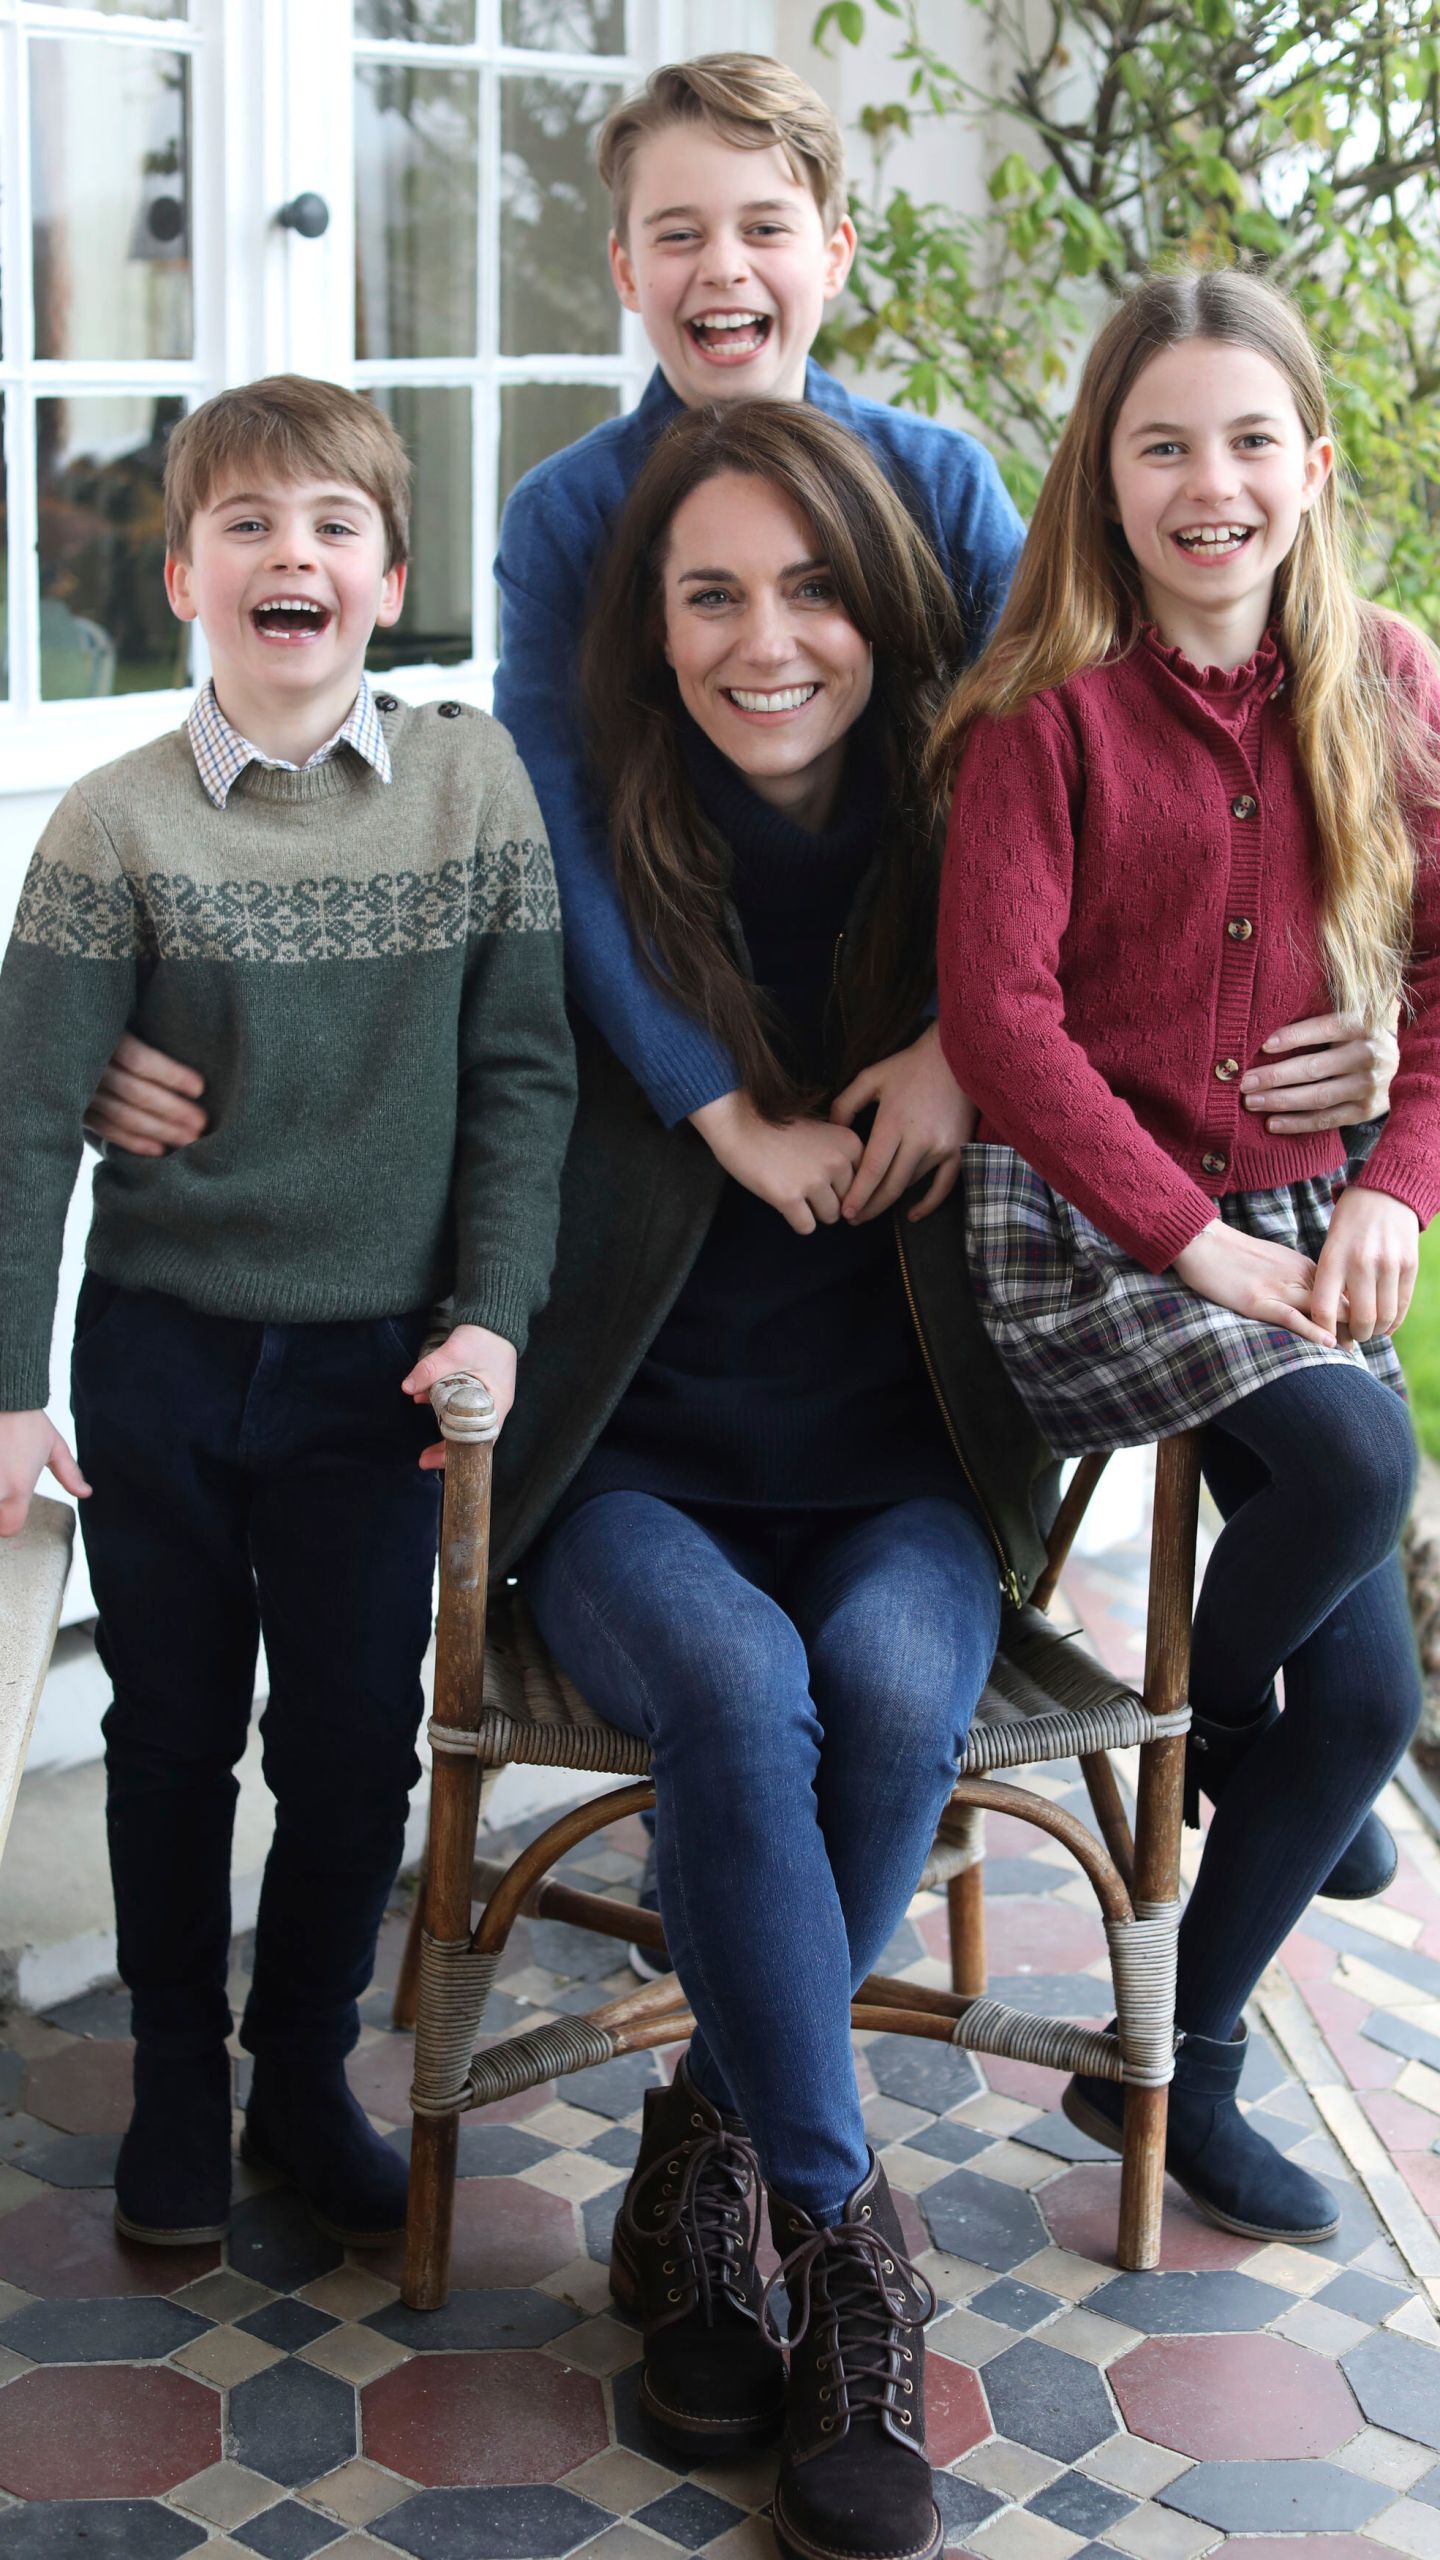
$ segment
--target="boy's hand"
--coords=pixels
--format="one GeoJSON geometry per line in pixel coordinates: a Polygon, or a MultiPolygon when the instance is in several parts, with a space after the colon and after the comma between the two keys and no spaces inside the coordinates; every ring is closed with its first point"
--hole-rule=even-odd
{"type": "Polygon", "coordinates": [[[865,1149],[855,1132],[809,1117],[782,1124],[766,1120],[743,1092],[737,1090],[713,1100],[688,1116],[727,1174],[780,1213],[797,1234],[812,1234],[818,1224],[835,1224],[865,1149]]]}
{"type": "Polygon", "coordinates": [[[926,1172],[933,1176],[923,1197],[908,1213],[911,1223],[930,1214],[955,1186],[963,1147],[973,1134],[979,1113],[955,1082],[940,1046],[938,1025],[932,1024],[913,1045],[861,1072],[832,1103],[830,1120],[849,1127],[867,1105],[876,1104],[873,1123],[841,1213],[847,1222],[862,1222],[887,1212],[926,1172]]]}
{"type": "MultiPolygon", "coordinates": [[[[463,1324],[455,1327],[444,1342],[420,1359],[402,1382],[402,1390],[417,1404],[427,1403],[430,1389],[439,1381],[462,1372],[481,1378],[490,1393],[496,1412],[497,1435],[513,1405],[518,1357],[514,1346],[498,1334],[474,1325],[463,1324]]],[[[427,1447],[418,1461],[423,1469],[443,1468],[447,1452],[443,1439],[427,1447]]]]}
{"type": "Polygon", "coordinates": [[[1273,1241],[1247,1236],[1216,1218],[1177,1256],[1172,1267],[1179,1279],[1201,1297],[1266,1325],[1279,1326],[1326,1347],[1335,1347],[1337,1337],[1333,1321],[1326,1327],[1312,1303],[1317,1268],[1305,1255],[1273,1241]]]}
{"type": "Polygon", "coordinates": [[[1419,1224],[1415,1212],[1382,1190],[1353,1186],[1341,1193],[1317,1267],[1312,1303],[1314,1319],[1337,1333],[1342,1325],[1351,1340],[1360,1342],[1395,1331],[1409,1309],[1417,1277],[1419,1224]]]}
{"type": "Polygon", "coordinates": [[[1390,1085],[1400,1058],[1393,1022],[1372,1033],[1359,1016],[1331,1014],[1294,1023],[1269,1036],[1263,1049],[1275,1063],[1248,1070],[1239,1083],[1247,1111],[1262,1117],[1272,1133],[1304,1133],[1350,1126],[1378,1117],[1388,1109],[1390,1085]]]}
{"type": "Polygon", "coordinates": [[[46,1466],[63,1489],[81,1499],[92,1491],[66,1442],[43,1411],[0,1414],[0,1537],[14,1537],[24,1528],[35,1486],[46,1466]]]}
{"type": "Polygon", "coordinates": [[[199,1074],[126,1032],[121,1038],[84,1115],[84,1129],[91,1138],[145,1157],[160,1157],[194,1142],[210,1125],[198,1099],[205,1087],[199,1074]]]}

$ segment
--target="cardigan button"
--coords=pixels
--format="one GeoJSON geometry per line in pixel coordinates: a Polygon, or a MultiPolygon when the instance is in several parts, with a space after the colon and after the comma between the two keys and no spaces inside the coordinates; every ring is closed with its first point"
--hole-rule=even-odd
{"type": "Polygon", "coordinates": [[[1231,801],[1231,815],[1237,820],[1249,820],[1257,814],[1258,803],[1255,797],[1247,793],[1238,795],[1231,801]]]}
{"type": "Polygon", "coordinates": [[[1215,1153],[1205,1153],[1201,1159],[1202,1168],[1206,1173],[1214,1175],[1223,1174],[1228,1168],[1228,1160],[1224,1155],[1215,1153]]]}
{"type": "Polygon", "coordinates": [[[1228,1082],[1234,1079],[1240,1072],[1239,1062],[1232,1056],[1216,1063],[1214,1071],[1216,1079],[1222,1082],[1228,1082]]]}
{"type": "Polygon", "coordinates": [[[464,706],[458,702],[452,701],[443,701],[437,707],[439,716],[449,719],[454,719],[462,716],[464,706]]]}
{"type": "Polygon", "coordinates": [[[374,695],[374,706],[377,711],[385,715],[395,712],[399,706],[397,698],[389,693],[374,695]]]}
{"type": "Polygon", "coordinates": [[[1233,941],[1241,943],[1248,941],[1252,936],[1254,928],[1251,920],[1245,917],[1238,917],[1229,921],[1226,928],[1228,937],[1233,941]]]}

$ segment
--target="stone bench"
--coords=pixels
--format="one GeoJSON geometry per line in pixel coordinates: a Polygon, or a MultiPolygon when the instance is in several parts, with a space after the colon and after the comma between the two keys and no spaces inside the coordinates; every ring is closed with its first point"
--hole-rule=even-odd
{"type": "Polygon", "coordinates": [[[0,1856],[7,1840],[42,1687],[50,1662],[70,1561],[77,1515],[69,1503],[37,1496],[32,1502],[26,1527],[17,1538],[0,1541],[0,1856]]]}

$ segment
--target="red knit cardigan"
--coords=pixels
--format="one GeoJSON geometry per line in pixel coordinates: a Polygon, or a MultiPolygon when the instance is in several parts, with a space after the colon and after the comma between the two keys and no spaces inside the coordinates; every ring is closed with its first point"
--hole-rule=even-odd
{"type": "MultiPolygon", "coordinates": [[[[1331,1009],[1319,948],[1315,820],[1288,713],[1283,662],[1271,637],[1242,671],[1200,670],[1149,632],[1130,652],[1036,696],[1014,717],[978,720],[963,747],[949,828],[939,924],[940,1035],[952,1072],[982,1112],[977,1138],[1012,1145],[1053,1188],[1152,1271],[1163,1271],[1213,1217],[1218,1195],[1336,1172],[1345,1160],[1338,1133],[1272,1135],[1243,1105],[1238,1082],[1275,1029],[1331,1009]]],[[[1387,1125],[1359,1180],[1409,1204],[1425,1224],[1440,1206],[1440,825],[1429,811],[1417,872],[1408,1005],[1387,1125]]],[[[1404,624],[1386,622],[1395,679],[1417,688],[1440,737],[1440,688],[1428,656],[1404,624]]]]}

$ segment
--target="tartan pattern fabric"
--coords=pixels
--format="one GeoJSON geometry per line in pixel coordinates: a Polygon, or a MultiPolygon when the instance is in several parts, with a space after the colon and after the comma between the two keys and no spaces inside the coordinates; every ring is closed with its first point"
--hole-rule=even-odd
{"type": "MultiPolygon", "coordinates": [[[[1213,1304],[1187,1288],[1169,1271],[1153,1276],[1050,1187],[1009,1147],[990,1143],[967,1146],[964,1159],[968,1249],[973,1282],[983,1320],[1024,1402],[1058,1456],[1148,1443],[1201,1424],[1278,1376],[1315,1363],[1358,1365],[1403,1396],[1400,1365],[1390,1337],[1332,1351],[1213,1304]]],[[[1334,1202],[1332,1181],[1323,1177],[1225,1196],[1215,1204],[1224,1222],[1245,1233],[1290,1246],[1314,1259],[1324,1243],[1334,1202]]]]}
{"type": "Polygon", "coordinates": [[[369,678],[362,672],[355,702],[338,731],[301,766],[265,755],[234,729],[220,709],[211,679],[199,690],[185,725],[202,784],[214,807],[224,808],[234,783],[252,762],[280,771],[308,770],[331,759],[342,744],[350,745],[386,784],[393,778],[389,751],[369,678]]]}

